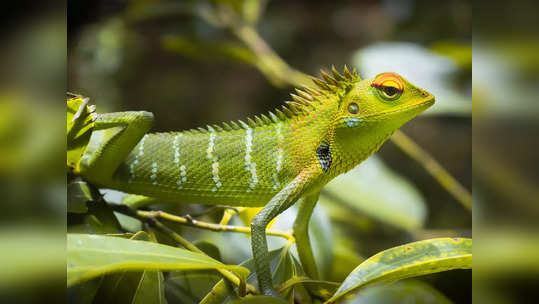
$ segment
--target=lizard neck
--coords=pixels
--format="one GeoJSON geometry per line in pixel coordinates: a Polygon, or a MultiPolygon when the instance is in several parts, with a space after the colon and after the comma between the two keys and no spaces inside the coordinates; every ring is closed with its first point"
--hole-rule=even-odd
{"type": "Polygon", "coordinates": [[[335,170],[336,175],[344,173],[352,169],[377,151],[387,139],[391,136],[394,131],[391,129],[381,130],[373,126],[365,126],[362,128],[337,130],[335,136],[335,143],[334,143],[337,162],[335,170]]]}

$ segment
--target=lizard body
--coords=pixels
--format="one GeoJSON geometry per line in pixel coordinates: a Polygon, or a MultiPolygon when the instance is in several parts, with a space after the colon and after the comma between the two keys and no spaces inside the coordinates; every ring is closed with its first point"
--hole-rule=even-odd
{"type": "Polygon", "coordinates": [[[301,198],[300,210],[306,210],[294,225],[300,259],[310,277],[317,278],[317,273],[314,264],[306,227],[320,189],[334,177],[351,169],[376,151],[395,130],[433,104],[435,98],[425,91],[414,86],[397,74],[383,73],[373,79],[361,80],[355,71],[351,72],[345,68],[343,76],[334,69],[332,77],[322,71],[323,80],[312,78],[318,88],[306,88],[291,95],[295,101],[280,109],[243,122],[209,126],[203,129],[164,133],[147,133],[154,115],[148,112],[86,113],[93,118],[87,123],[87,146],[80,149],[80,154],[68,155],[68,164],[87,180],[99,186],[174,202],[255,207],[265,206],[252,222],[253,253],[261,291],[266,294],[273,294],[267,254],[265,228],[269,221],[301,198]]]}

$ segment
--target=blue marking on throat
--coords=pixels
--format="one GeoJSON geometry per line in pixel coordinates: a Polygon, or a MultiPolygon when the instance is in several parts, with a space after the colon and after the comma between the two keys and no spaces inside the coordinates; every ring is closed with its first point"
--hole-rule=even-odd
{"type": "Polygon", "coordinates": [[[359,126],[362,120],[359,118],[345,118],[344,121],[348,127],[352,128],[355,127],[359,126]]]}

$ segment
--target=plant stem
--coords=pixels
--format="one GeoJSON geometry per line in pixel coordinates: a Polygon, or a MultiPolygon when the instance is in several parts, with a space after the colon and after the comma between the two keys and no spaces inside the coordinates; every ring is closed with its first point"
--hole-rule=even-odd
{"type": "MultiPolygon", "coordinates": [[[[143,211],[140,210],[136,211],[137,217],[142,218],[151,218],[162,219],[189,226],[203,229],[215,231],[230,232],[235,232],[239,233],[250,234],[251,231],[249,227],[236,226],[226,225],[211,223],[200,221],[190,218],[175,215],[161,211],[143,211]]],[[[268,235],[279,236],[284,238],[290,241],[294,242],[295,240],[291,232],[286,231],[274,230],[267,230],[266,232],[268,235]]]]}
{"type": "Polygon", "coordinates": [[[311,84],[310,78],[305,74],[292,68],[281,58],[275,52],[251,25],[242,25],[236,26],[234,23],[231,27],[231,31],[256,55],[256,66],[269,81],[276,86],[282,87],[292,83],[296,85],[307,85],[311,84]]]}
{"type": "Polygon", "coordinates": [[[427,152],[418,145],[409,137],[401,131],[397,130],[391,137],[392,142],[410,157],[422,165],[428,173],[434,177],[439,183],[443,187],[463,205],[467,210],[472,211],[472,197],[468,190],[466,189],[445,169],[427,152]]]}

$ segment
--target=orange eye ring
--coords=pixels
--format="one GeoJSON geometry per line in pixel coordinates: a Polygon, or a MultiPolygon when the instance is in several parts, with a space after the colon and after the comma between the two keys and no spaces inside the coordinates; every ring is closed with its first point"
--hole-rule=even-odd
{"type": "Polygon", "coordinates": [[[397,99],[401,96],[404,91],[404,84],[402,80],[398,75],[391,73],[383,73],[376,76],[371,85],[373,87],[377,89],[377,91],[382,98],[386,100],[393,100],[397,99]]]}

